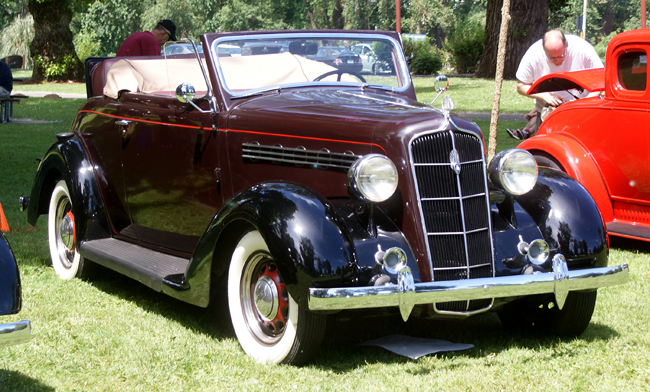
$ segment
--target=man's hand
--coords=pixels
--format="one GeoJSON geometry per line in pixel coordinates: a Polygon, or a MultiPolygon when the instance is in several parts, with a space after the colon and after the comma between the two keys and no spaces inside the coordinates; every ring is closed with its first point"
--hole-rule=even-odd
{"type": "Polygon", "coordinates": [[[545,101],[548,106],[557,107],[564,103],[565,103],[565,101],[563,97],[557,96],[550,93],[544,93],[540,94],[534,94],[545,101]]]}
{"type": "Polygon", "coordinates": [[[531,88],[532,84],[528,84],[518,81],[517,86],[517,92],[522,95],[533,98],[539,99],[543,101],[549,106],[557,107],[566,102],[562,97],[555,95],[551,93],[542,93],[527,95],[528,90],[531,88]]]}

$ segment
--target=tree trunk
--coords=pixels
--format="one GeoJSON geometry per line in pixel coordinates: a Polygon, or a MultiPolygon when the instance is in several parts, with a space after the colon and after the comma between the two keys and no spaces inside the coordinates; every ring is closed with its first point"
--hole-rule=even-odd
{"type": "MultiPolygon", "coordinates": [[[[549,0],[511,0],[510,14],[511,16],[510,27],[508,32],[503,79],[515,79],[516,71],[523,56],[532,43],[542,38],[548,27],[549,0]]],[[[487,78],[495,78],[498,43],[501,24],[501,11],[503,4],[503,0],[488,0],[486,16],[485,41],[484,50],[474,77],[487,78]]]]}
{"type": "Polygon", "coordinates": [[[84,67],[76,53],[69,25],[72,15],[67,0],[51,0],[47,1],[29,0],[28,8],[34,19],[34,26],[35,36],[30,46],[30,54],[34,61],[34,65],[32,81],[52,80],[61,81],[83,79],[84,67]]]}

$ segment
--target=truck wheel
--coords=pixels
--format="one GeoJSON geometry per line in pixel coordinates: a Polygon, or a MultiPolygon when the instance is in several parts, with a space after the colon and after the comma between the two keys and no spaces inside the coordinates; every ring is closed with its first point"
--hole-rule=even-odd
{"type": "Polygon", "coordinates": [[[311,359],[321,344],[325,330],[326,316],[313,313],[299,307],[289,294],[273,258],[264,240],[258,231],[251,231],[241,237],[232,255],[228,275],[228,304],[233,328],[241,346],[245,352],[259,362],[280,363],[298,365],[304,364],[311,359]]]}
{"type": "Polygon", "coordinates": [[[72,205],[69,191],[65,181],[61,180],[56,185],[52,193],[49,206],[48,225],[48,233],[49,245],[53,267],[59,278],[67,280],[76,277],[85,277],[84,270],[84,259],[76,250],[75,223],[75,219],[71,209],[72,205]]]}
{"type": "Polygon", "coordinates": [[[590,321],[595,307],[597,290],[587,292],[570,292],[561,311],[552,299],[547,296],[536,296],[515,301],[506,305],[497,313],[501,321],[507,328],[520,332],[544,334],[562,337],[576,337],[583,333],[590,321]]]}

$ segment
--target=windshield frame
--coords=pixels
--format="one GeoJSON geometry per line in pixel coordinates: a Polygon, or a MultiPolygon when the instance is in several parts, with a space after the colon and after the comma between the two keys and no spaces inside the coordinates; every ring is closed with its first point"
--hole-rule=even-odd
{"type": "Polygon", "coordinates": [[[229,95],[231,99],[243,98],[264,93],[268,91],[277,91],[284,89],[311,87],[346,87],[359,88],[372,87],[398,93],[407,93],[412,87],[412,82],[404,55],[402,44],[390,35],[372,32],[344,31],[336,31],[308,32],[304,31],[282,32],[267,32],[252,34],[229,34],[219,36],[210,43],[210,54],[219,82],[225,93],[229,95]],[[324,81],[314,82],[289,83],[280,85],[266,86],[259,88],[242,91],[233,91],[228,87],[218,55],[217,46],[221,44],[227,44],[234,41],[240,41],[248,39],[262,41],[289,40],[298,38],[321,40],[325,39],[332,40],[354,40],[365,41],[380,40],[390,44],[394,50],[396,65],[395,75],[398,80],[403,82],[401,87],[396,87],[359,82],[328,82],[324,81]]]}

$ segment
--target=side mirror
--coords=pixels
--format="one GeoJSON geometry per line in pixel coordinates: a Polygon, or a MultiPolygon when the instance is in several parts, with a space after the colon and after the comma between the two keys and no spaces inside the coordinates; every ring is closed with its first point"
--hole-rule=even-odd
{"type": "Polygon", "coordinates": [[[196,94],[194,86],[188,83],[181,83],[176,89],[175,96],[176,94],[176,99],[182,103],[192,102],[196,94]]]}
{"type": "Polygon", "coordinates": [[[194,86],[188,83],[181,83],[176,89],[175,95],[177,100],[182,103],[188,103],[200,112],[203,113],[211,113],[211,110],[204,110],[200,108],[197,104],[193,102],[193,100],[196,94],[194,86]]]}
{"type": "Polygon", "coordinates": [[[434,90],[438,93],[434,99],[432,100],[430,104],[433,105],[433,104],[443,92],[447,91],[449,87],[449,79],[444,75],[439,75],[435,77],[434,86],[434,90]]]}

